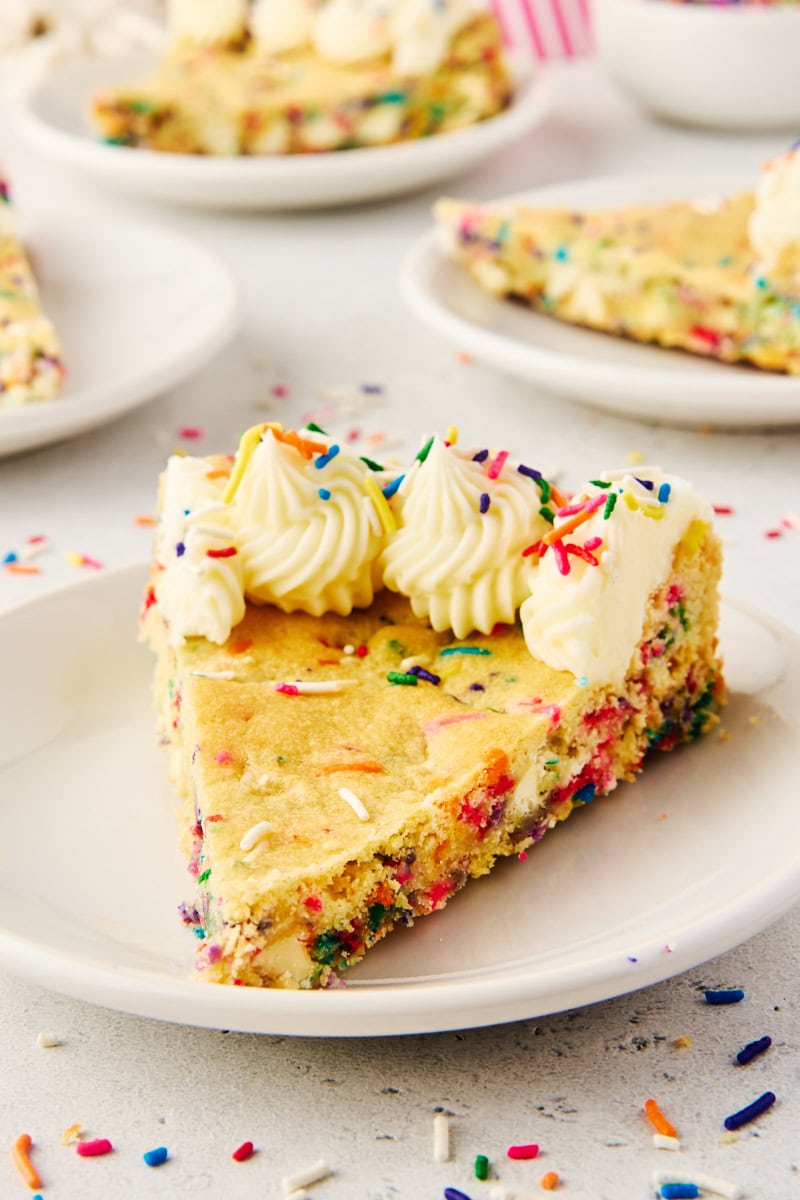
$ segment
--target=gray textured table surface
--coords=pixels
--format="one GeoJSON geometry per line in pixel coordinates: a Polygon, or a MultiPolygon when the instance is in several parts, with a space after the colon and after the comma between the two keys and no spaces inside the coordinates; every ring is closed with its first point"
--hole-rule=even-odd
{"type": "MultiPolygon", "coordinates": [[[[648,1196],[651,1171],[674,1157],[655,1150],[640,1105],[654,1094],[684,1135],[683,1162],[740,1183],[754,1200],[787,1200],[800,1193],[797,1130],[800,1075],[797,911],[726,956],[663,984],[586,1009],[508,1026],[392,1040],[310,1040],[247,1036],[148,1022],[59,997],[0,973],[0,1196],[25,1195],[5,1150],[24,1128],[33,1135],[48,1198],[110,1200],[203,1193],[228,1200],[280,1195],[280,1177],[323,1156],[337,1173],[313,1191],[320,1199],[437,1198],[448,1185],[480,1198],[491,1186],[473,1180],[473,1156],[488,1154],[497,1179],[519,1196],[537,1195],[543,1170],[558,1170],[565,1200],[648,1196]],[[75,1122],[116,1144],[114,1156],[86,1163],[58,1144],[63,1129],[75,1122]],[[774,1110],[729,1141],[723,1139],[722,1118],[768,1088],[779,1096],[774,1110]],[[432,1115],[439,1106],[452,1114],[453,1162],[437,1166],[431,1155],[432,1115]],[[747,1000],[734,1008],[710,1008],[702,1002],[702,986],[742,986],[747,1000]],[[774,1039],[770,1053],[742,1069],[731,1064],[736,1049],[766,1032],[774,1039]],[[509,1142],[539,1141],[543,1154],[536,1163],[509,1163],[504,1156],[509,1142]],[[140,1154],[158,1143],[168,1145],[172,1161],[157,1171],[143,1168],[140,1154]],[[231,1163],[230,1152],[247,1138],[259,1147],[250,1163],[231,1163]],[[36,1047],[42,1029],[56,1033],[64,1045],[47,1051],[36,1047]],[[690,1048],[672,1044],[688,1034],[690,1048]]],[[[378,380],[387,388],[381,403],[353,418],[368,431],[399,427],[413,445],[432,426],[457,421],[465,440],[478,440],[490,420],[498,442],[535,438],[542,464],[562,469],[567,486],[596,466],[620,463],[633,451],[691,478],[714,500],[736,508],[721,528],[727,545],[725,591],[800,630],[800,532],[764,538],[784,513],[800,509],[797,433],[715,433],[643,425],[540,396],[526,386],[462,363],[404,312],[394,284],[403,252],[427,224],[432,194],[329,214],[272,217],[185,213],[126,203],[39,161],[0,122],[0,152],[14,173],[21,203],[58,205],[77,214],[134,213],[195,236],[234,266],[245,303],[245,321],[237,342],[201,375],[124,419],[81,438],[0,463],[0,551],[9,550],[34,532],[46,533],[53,545],[36,579],[0,575],[0,609],[78,577],[66,556],[76,550],[115,566],[145,558],[150,534],[134,525],[133,514],[151,511],[156,473],[186,423],[205,428],[199,450],[229,449],[241,428],[265,416],[260,402],[277,381],[290,389],[274,414],[287,422],[326,405],[319,390],[378,380]]],[[[591,64],[554,71],[557,105],[543,129],[451,189],[466,195],[489,196],[579,175],[660,169],[752,172],[761,159],[783,148],[782,137],[729,138],[651,125],[618,97],[591,64]]]]}

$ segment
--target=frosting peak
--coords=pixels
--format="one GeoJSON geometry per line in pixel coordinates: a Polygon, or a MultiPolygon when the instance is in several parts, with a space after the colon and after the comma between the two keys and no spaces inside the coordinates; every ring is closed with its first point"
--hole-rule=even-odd
{"type": "Polygon", "coordinates": [[[757,257],[757,268],[769,281],[776,290],[800,297],[800,149],[795,147],[787,153],[766,163],[762,171],[756,194],[756,201],[749,225],[750,240],[757,257]]]}
{"type": "Polygon", "coordinates": [[[409,597],[414,613],[428,618],[435,630],[450,628],[461,638],[474,629],[488,634],[497,623],[513,623],[517,609],[530,588],[531,558],[522,551],[546,533],[547,523],[540,513],[540,492],[533,478],[520,472],[504,452],[494,456],[487,450],[467,454],[435,437],[423,449],[397,492],[396,506],[399,528],[390,538],[382,556],[384,585],[409,597]]]}

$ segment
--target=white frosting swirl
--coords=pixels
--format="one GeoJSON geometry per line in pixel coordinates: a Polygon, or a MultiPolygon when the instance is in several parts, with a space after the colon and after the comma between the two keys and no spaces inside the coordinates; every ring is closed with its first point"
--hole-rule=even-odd
{"type": "Polygon", "coordinates": [[[237,547],[229,508],[221,501],[225,479],[209,478],[209,461],[201,458],[173,456],[169,460],[163,477],[160,526],[157,534],[156,557],[164,571],[156,580],[156,595],[167,620],[170,642],[178,646],[186,637],[201,636],[217,644],[225,643],[232,628],[244,615],[243,561],[237,547]],[[238,553],[225,557],[208,556],[210,551],[224,550],[233,545],[238,553]]]}
{"type": "Polygon", "coordinates": [[[530,589],[531,557],[522,557],[522,550],[539,539],[549,527],[540,514],[539,490],[533,480],[520,474],[513,463],[507,461],[496,479],[490,479],[488,469],[491,459],[477,463],[471,456],[435,438],[424,463],[416,463],[396,495],[399,528],[390,538],[382,557],[384,585],[407,596],[416,615],[428,618],[435,630],[451,629],[460,638],[475,630],[489,634],[496,623],[513,623],[516,610],[530,589]],[[488,509],[481,513],[481,496],[489,497],[488,509]]]}
{"type": "MultiPolygon", "coordinates": [[[[316,616],[328,611],[345,615],[372,602],[378,576],[377,559],[383,544],[383,534],[371,500],[365,492],[364,481],[372,472],[351,452],[342,448],[320,469],[321,455],[310,459],[268,431],[252,453],[231,506],[244,561],[246,595],[255,602],[274,604],[286,612],[301,610],[316,616]],[[321,499],[320,488],[331,495],[321,499]]],[[[328,442],[318,434],[307,434],[313,441],[328,442]]]]}
{"type": "Polygon", "coordinates": [[[757,269],[780,290],[788,290],[793,295],[800,296],[800,148],[796,148],[764,165],[756,193],[756,202],[749,224],[749,237],[757,257],[757,269]]]}
{"type": "MultiPolygon", "coordinates": [[[[596,567],[578,557],[569,557],[569,574],[562,574],[552,549],[545,553],[533,575],[530,597],[523,603],[520,612],[526,643],[532,654],[556,669],[568,671],[594,685],[620,684],[624,679],[643,629],[649,597],[668,576],[675,548],[694,521],[712,524],[712,507],[683,480],[654,468],[641,468],[638,476],[655,484],[651,492],[627,472],[607,473],[598,477],[613,484],[610,490],[587,484],[577,495],[593,498],[614,491],[618,497],[610,519],[604,519],[604,503],[591,518],[563,540],[582,546],[593,538],[603,541],[593,552],[599,563],[596,567]],[[669,497],[662,503],[657,498],[662,484],[669,484],[669,497]]],[[[557,519],[556,528],[566,522],[557,519]]]]}
{"type": "Polygon", "coordinates": [[[316,12],[319,7],[319,0],[256,0],[252,8],[250,18],[250,31],[260,49],[268,53],[279,54],[301,48],[311,42],[316,12]]]}
{"type": "Polygon", "coordinates": [[[178,40],[186,39],[205,45],[224,44],[241,38],[247,30],[248,8],[247,0],[168,0],[168,22],[171,35],[178,40]]]}
{"type": "Polygon", "coordinates": [[[322,57],[332,62],[352,63],[380,57],[391,49],[391,39],[388,13],[390,6],[380,0],[329,0],[322,9],[314,25],[313,40],[315,48],[322,57]]]}

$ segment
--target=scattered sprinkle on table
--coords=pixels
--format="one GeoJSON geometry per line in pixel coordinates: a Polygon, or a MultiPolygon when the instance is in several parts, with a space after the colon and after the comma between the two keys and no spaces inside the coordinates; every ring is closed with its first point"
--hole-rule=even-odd
{"type": "Polygon", "coordinates": [[[33,1189],[43,1187],[42,1182],[30,1158],[30,1153],[33,1143],[29,1134],[23,1133],[16,1138],[12,1148],[11,1155],[13,1164],[20,1175],[29,1188],[33,1189]]]}
{"type": "Polygon", "coordinates": [[[736,1062],[743,1066],[757,1056],[765,1052],[772,1045],[772,1040],[768,1035],[747,1044],[736,1054],[736,1062]]]}
{"type": "Polygon", "coordinates": [[[113,1151],[113,1146],[110,1140],[103,1138],[86,1141],[79,1141],[76,1145],[76,1151],[79,1156],[84,1157],[96,1157],[105,1155],[113,1151]]]}
{"type": "Polygon", "coordinates": [[[558,1185],[560,1178],[557,1172],[552,1170],[545,1173],[540,1180],[540,1187],[544,1190],[554,1190],[558,1185]]]}
{"type": "Polygon", "coordinates": [[[252,1141],[245,1141],[233,1152],[231,1157],[234,1161],[241,1162],[249,1160],[254,1155],[254,1145],[252,1141]]]}
{"type": "Polygon", "coordinates": [[[446,1113],[441,1112],[434,1114],[433,1123],[433,1158],[435,1162],[443,1163],[449,1161],[450,1156],[449,1133],[449,1118],[446,1113]]]}
{"type": "Polygon", "coordinates": [[[43,1031],[38,1034],[37,1039],[37,1046],[42,1049],[56,1048],[63,1045],[62,1040],[56,1035],[52,1033],[43,1031]]]}
{"type": "Polygon", "coordinates": [[[681,1141],[677,1138],[658,1133],[653,1134],[653,1144],[655,1148],[672,1151],[679,1151],[681,1148],[681,1141]]]}
{"type": "Polygon", "coordinates": [[[81,1125],[77,1121],[65,1129],[61,1136],[60,1141],[62,1145],[67,1146],[72,1145],[81,1140],[81,1125]]]}
{"type": "Polygon", "coordinates": [[[745,993],[743,989],[710,989],[704,991],[705,1003],[712,1005],[726,1005],[738,1003],[744,999],[745,993]]]}
{"type": "Polygon", "coordinates": [[[676,1138],[677,1134],[675,1127],[670,1123],[664,1115],[655,1099],[649,1097],[645,1102],[643,1107],[646,1115],[650,1121],[656,1132],[668,1137],[676,1138]]]}
{"type": "Polygon", "coordinates": [[[333,1173],[324,1160],[320,1160],[310,1166],[289,1176],[285,1176],[282,1181],[283,1190],[286,1195],[290,1195],[308,1185],[319,1182],[333,1173]]]}
{"type": "Polygon", "coordinates": [[[143,1159],[146,1165],[150,1167],[158,1167],[167,1161],[168,1157],[168,1151],[166,1147],[161,1146],[148,1151],[143,1154],[143,1159]]]}
{"type": "Polygon", "coordinates": [[[697,1186],[693,1183],[684,1184],[682,1183],[672,1183],[662,1185],[658,1195],[664,1200],[694,1200],[701,1195],[697,1186]]]}
{"type": "Polygon", "coordinates": [[[474,1171],[476,1179],[483,1181],[488,1180],[489,1162],[487,1156],[480,1154],[476,1156],[474,1163],[474,1171]]]}
{"type": "Polygon", "coordinates": [[[186,440],[193,441],[202,439],[205,435],[205,431],[202,427],[196,426],[183,426],[178,430],[178,435],[181,439],[186,440]]]}
{"type": "Polygon", "coordinates": [[[519,1144],[509,1146],[507,1150],[507,1157],[516,1160],[526,1160],[535,1159],[539,1154],[539,1144],[519,1144]]]}
{"type": "Polygon", "coordinates": [[[750,1104],[725,1118],[723,1125],[728,1130],[733,1131],[755,1119],[775,1103],[776,1097],[773,1092],[767,1091],[750,1104]]]}
{"type": "Polygon", "coordinates": [[[698,1191],[694,1195],[704,1192],[709,1192],[726,1197],[726,1200],[742,1200],[744,1193],[739,1186],[700,1171],[682,1171],[658,1170],[653,1173],[652,1182],[657,1192],[664,1186],[694,1186],[698,1191]]]}
{"type": "Polygon", "coordinates": [[[456,1188],[446,1187],[443,1194],[445,1200],[471,1200],[471,1198],[456,1188]]]}

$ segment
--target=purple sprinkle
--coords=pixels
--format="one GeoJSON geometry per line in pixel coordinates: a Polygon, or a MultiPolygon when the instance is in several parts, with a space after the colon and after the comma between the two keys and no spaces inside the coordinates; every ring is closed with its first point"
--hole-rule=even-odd
{"type": "Polygon", "coordinates": [[[441,677],[419,666],[413,666],[409,668],[409,674],[415,675],[419,678],[432,684],[437,685],[441,682],[441,677]]]}
{"type": "Polygon", "coordinates": [[[488,449],[484,449],[477,452],[473,457],[472,461],[483,463],[488,458],[489,454],[488,449]]]}
{"type": "Polygon", "coordinates": [[[383,392],[383,385],[366,383],[361,385],[361,391],[366,394],[379,394],[383,392]]]}
{"type": "Polygon", "coordinates": [[[490,497],[488,493],[482,493],[480,497],[480,510],[481,514],[485,514],[488,510],[491,502],[490,497]]]}
{"type": "Polygon", "coordinates": [[[482,683],[471,683],[469,690],[474,691],[479,691],[481,692],[485,691],[485,687],[482,683]]]}
{"type": "Polygon", "coordinates": [[[470,1200],[470,1198],[464,1193],[457,1189],[448,1187],[444,1189],[444,1200],[470,1200]]]}
{"type": "Polygon", "coordinates": [[[185,544],[182,542],[178,542],[175,548],[177,557],[182,557],[185,552],[185,544]]]}
{"type": "Polygon", "coordinates": [[[517,466],[518,473],[519,473],[532,479],[538,482],[542,479],[542,473],[535,469],[522,464],[517,466]]]}
{"type": "Polygon", "coordinates": [[[638,477],[634,477],[637,482],[648,491],[654,491],[654,483],[651,481],[645,480],[638,477]]]}
{"type": "Polygon", "coordinates": [[[732,1131],[753,1120],[773,1105],[776,1100],[775,1093],[768,1091],[750,1104],[733,1114],[725,1118],[723,1124],[727,1130],[732,1131]]]}
{"type": "Polygon", "coordinates": [[[213,964],[219,962],[222,957],[222,947],[215,943],[208,946],[207,955],[209,963],[213,964]]]}
{"type": "Polygon", "coordinates": [[[743,1066],[757,1056],[765,1052],[772,1045],[772,1040],[770,1036],[765,1036],[746,1045],[736,1054],[736,1062],[743,1066]]]}
{"type": "Polygon", "coordinates": [[[627,959],[630,963],[634,963],[634,964],[638,962],[638,958],[636,956],[630,955],[626,957],[628,958],[627,959]]]}

